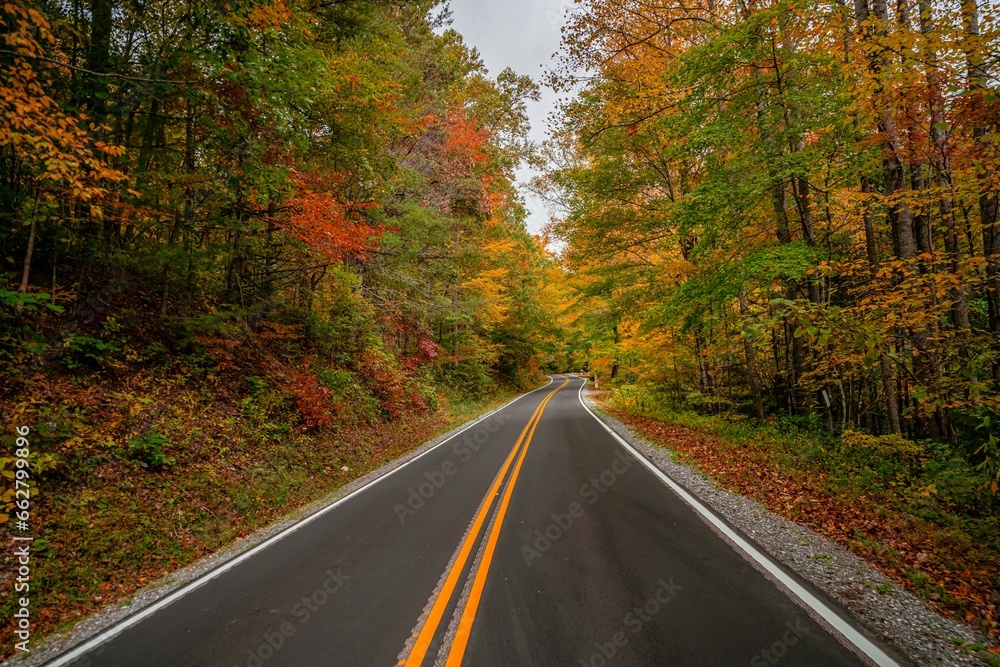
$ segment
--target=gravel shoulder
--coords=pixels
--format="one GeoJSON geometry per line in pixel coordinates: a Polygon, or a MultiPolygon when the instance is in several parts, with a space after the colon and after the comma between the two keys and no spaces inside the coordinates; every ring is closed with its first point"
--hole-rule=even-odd
{"type": "Polygon", "coordinates": [[[773,558],[836,601],[874,636],[888,644],[917,665],[950,666],[975,665],[989,667],[989,663],[971,654],[959,645],[990,645],[991,641],[969,627],[929,609],[921,600],[899,586],[843,547],[805,527],[773,514],[763,506],[745,497],[719,488],[703,473],[678,461],[672,452],[652,444],[639,437],[627,426],[605,412],[584,392],[585,401],[611,429],[637,449],[661,470],[754,542],[773,558]]]}

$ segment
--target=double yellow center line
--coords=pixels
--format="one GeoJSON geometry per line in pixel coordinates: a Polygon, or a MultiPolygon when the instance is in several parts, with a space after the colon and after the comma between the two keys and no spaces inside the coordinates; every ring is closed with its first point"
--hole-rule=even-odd
{"type": "Polygon", "coordinates": [[[461,575],[475,546],[480,543],[479,534],[493,507],[493,501],[513,463],[514,468],[507,483],[495,520],[488,536],[481,560],[475,572],[470,575],[474,577],[469,597],[462,611],[456,635],[448,653],[446,667],[458,667],[462,662],[506,512],[524,460],[536,428],[550,399],[570,382],[568,378],[561,385],[550,392],[535,410],[492,484],[454,561],[447,573],[444,584],[437,594],[409,653],[398,663],[405,667],[418,667],[422,665],[460,580],[461,575]]]}

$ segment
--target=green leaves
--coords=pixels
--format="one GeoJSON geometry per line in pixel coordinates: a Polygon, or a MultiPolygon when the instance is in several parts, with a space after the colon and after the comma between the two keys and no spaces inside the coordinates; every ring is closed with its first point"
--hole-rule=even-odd
{"type": "Polygon", "coordinates": [[[30,311],[43,309],[56,313],[63,313],[65,308],[51,302],[51,295],[47,293],[24,292],[24,293],[0,288],[0,305],[7,309],[3,316],[8,317],[11,311],[19,312],[25,310],[30,311]]]}
{"type": "Polygon", "coordinates": [[[60,360],[69,370],[75,370],[84,367],[96,368],[108,364],[119,351],[118,347],[113,344],[94,337],[72,334],[64,341],[60,355],[60,360]]]}
{"type": "Polygon", "coordinates": [[[175,464],[177,459],[166,455],[163,448],[169,443],[165,436],[155,431],[150,430],[128,441],[128,453],[129,457],[140,462],[146,467],[157,469],[175,464]]]}

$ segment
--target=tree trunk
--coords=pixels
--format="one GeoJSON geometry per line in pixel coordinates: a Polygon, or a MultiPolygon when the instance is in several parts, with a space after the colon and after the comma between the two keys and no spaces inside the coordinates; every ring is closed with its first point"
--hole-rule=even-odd
{"type": "Polygon", "coordinates": [[[892,362],[887,354],[882,353],[880,359],[881,368],[889,426],[893,434],[899,435],[902,431],[901,427],[899,407],[895,373],[892,366],[892,362]]]}
{"type": "MultiPolygon", "coordinates": [[[[959,284],[950,290],[951,317],[954,328],[963,330],[971,328],[964,287],[961,283],[960,272],[959,240],[953,200],[950,157],[938,57],[936,51],[932,50],[925,55],[926,67],[926,81],[928,92],[928,105],[931,113],[930,124],[930,134],[933,146],[931,162],[933,177],[940,191],[939,209],[945,228],[944,241],[950,272],[958,278],[959,284]]],[[[932,8],[930,0],[919,0],[920,24],[921,33],[925,36],[933,35],[932,8]]]]}
{"type": "MultiPolygon", "coordinates": [[[[882,135],[883,169],[886,195],[891,199],[889,215],[893,237],[895,253],[900,260],[913,260],[918,253],[912,213],[908,205],[902,198],[906,191],[906,176],[900,153],[900,141],[893,110],[886,96],[881,74],[888,62],[886,51],[869,56],[868,68],[876,82],[876,102],[878,109],[878,132],[882,135]]],[[[901,433],[896,378],[892,362],[883,351],[880,360],[889,425],[894,433],[901,433]]],[[[873,27],[864,28],[864,23],[870,19],[872,12],[877,22],[873,30],[884,38],[888,21],[888,10],[885,0],[874,0],[870,12],[868,0],[855,0],[855,17],[859,28],[864,30],[864,39],[871,40],[873,27]]]]}
{"type": "Polygon", "coordinates": [[[772,201],[776,219],[776,236],[779,243],[783,245],[791,242],[791,236],[786,206],[785,187],[783,182],[779,180],[772,187],[772,201]]]}
{"type": "MultiPolygon", "coordinates": [[[[758,418],[763,420],[765,416],[760,376],[755,356],[753,342],[750,337],[748,324],[745,323],[743,331],[743,344],[755,413],[758,418]]],[[[740,303],[741,316],[747,318],[749,310],[748,303],[748,298],[745,288],[741,288],[740,303]]]]}
{"type": "MultiPolygon", "coordinates": [[[[94,72],[105,73],[110,70],[110,50],[113,21],[113,7],[112,0],[92,0],[90,4],[91,12],[90,48],[87,61],[88,69],[94,72]]],[[[91,117],[96,120],[102,121],[106,113],[106,104],[105,100],[106,86],[101,81],[94,81],[88,96],[88,105],[91,111],[91,117]]]]}
{"type": "MultiPolygon", "coordinates": [[[[998,225],[998,193],[985,188],[989,174],[980,166],[975,176],[985,185],[979,196],[979,206],[982,229],[983,252],[986,260],[986,273],[985,288],[988,307],[988,326],[996,341],[1000,341],[1000,256],[1000,229],[998,225]]],[[[969,0],[963,5],[967,42],[966,51],[969,88],[976,100],[985,93],[988,87],[987,67],[979,42],[980,33],[978,0],[969,0]]],[[[996,128],[981,124],[972,129],[976,146],[986,154],[991,150],[989,137],[996,128]]],[[[1000,382],[1000,363],[995,363],[993,371],[995,381],[1000,382]]],[[[994,349],[1000,349],[1000,342],[994,342],[994,349]]]]}
{"type": "MultiPolygon", "coordinates": [[[[878,254],[876,234],[870,208],[866,201],[863,205],[862,215],[863,219],[867,258],[873,273],[877,273],[878,267],[878,254]]],[[[866,195],[873,191],[870,179],[862,175],[861,182],[861,192],[866,195]]]]}
{"type": "Polygon", "coordinates": [[[30,227],[29,236],[23,267],[22,276],[18,291],[21,294],[26,294],[29,285],[31,265],[35,242],[37,229],[37,216],[33,215],[30,227]]]}
{"type": "MultiPolygon", "coordinates": [[[[901,433],[901,428],[898,398],[896,390],[896,380],[892,362],[885,350],[879,352],[880,366],[886,411],[891,432],[897,435],[901,433]]],[[[874,234],[874,228],[866,205],[864,213],[866,245],[870,269],[873,277],[878,273],[878,259],[874,234]]],[[[862,192],[869,192],[871,187],[868,179],[863,177],[861,184],[862,192]]]]}
{"type": "Polygon", "coordinates": [[[620,335],[618,325],[613,326],[615,350],[615,357],[613,361],[610,378],[612,380],[617,378],[619,370],[619,362],[617,357],[618,353],[618,346],[620,342],[620,335]]]}
{"type": "Polygon", "coordinates": [[[242,216],[240,215],[237,223],[238,227],[233,233],[231,256],[226,275],[226,297],[228,302],[233,305],[244,305],[244,298],[242,280],[245,270],[246,260],[242,246],[242,216]]]}
{"type": "Polygon", "coordinates": [[[709,369],[702,353],[702,345],[700,335],[696,333],[694,337],[695,341],[695,349],[699,367],[699,385],[701,393],[705,396],[708,397],[713,395],[713,382],[709,369]]]}
{"type": "MultiPolygon", "coordinates": [[[[901,144],[893,109],[885,96],[881,73],[887,63],[885,52],[872,56],[869,61],[869,68],[877,83],[876,92],[879,117],[878,130],[883,137],[882,145],[883,155],[883,171],[886,193],[890,200],[890,219],[892,226],[897,256],[904,260],[914,259],[918,253],[912,212],[909,206],[902,198],[907,189],[905,169],[901,157],[901,144]]],[[[876,30],[881,36],[885,35],[888,18],[888,9],[885,0],[873,0],[873,10],[878,23],[876,30]]],[[[856,0],[856,14],[859,24],[869,18],[867,0],[856,0]]]]}

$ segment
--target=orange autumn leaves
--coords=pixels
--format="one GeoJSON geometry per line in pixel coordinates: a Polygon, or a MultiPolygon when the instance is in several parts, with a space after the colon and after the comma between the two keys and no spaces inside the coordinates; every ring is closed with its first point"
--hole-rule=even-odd
{"type": "MultiPolygon", "coordinates": [[[[294,170],[289,174],[295,192],[287,208],[288,213],[283,222],[287,232],[331,263],[339,262],[349,256],[362,257],[378,247],[381,238],[388,228],[367,221],[364,212],[379,205],[375,202],[352,201],[346,195],[347,186],[345,174],[327,174],[294,170]]],[[[438,122],[441,129],[442,138],[438,148],[443,175],[448,178],[472,178],[481,181],[485,199],[489,183],[489,177],[478,178],[476,171],[489,160],[484,150],[490,135],[460,108],[451,108],[438,122]]]]}
{"type": "Polygon", "coordinates": [[[125,181],[125,175],[108,165],[108,159],[122,155],[124,149],[93,139],[85,126],[88,118],[82,114],[75,118],[63,111],[51,95],[51,82],[45,80],[31,63],[46,56],[45,46],[53,41],[50,24],[38,11],[9,3],[0,7],[1,44],[10,57],[0,76],[0,148],[12,150],[16,158],[31,166],[35,183],[46,188],[65,188],[81,200],[91,200],[105,192],[97,185],[103,181],[125,181]]]}
{"type": "Polygon", "coordinates": [[[351,202],[342,197],[342,177],[335,175],[322,175],[293,171],[290,178],[295,187],[295,194],[290,203],[288,215],[285,224],[288,232],[330,262],[338,262],[350,255],[362,255],[376,247],[384,229],[365,222],[362,212],[375,204],[351,202]]]}
{"type": "Polygon", "coordinates": [[[444,128],[445,138],[443,149],[446,160],[453,171],[471,170],[483,164],[487,159],[484,148],[489,138],[488,132],[477,127],[475,120],[470,118],[460,107],[449,110],[444,119],[444,128]]]}
{"type": "Polygon", "coordinates": [[[654,442],[680,454],[725,488],[757,500],[778,515],[805,524],[826,537],[837,541],[874,564],[901,585],[929,596],[919,583],[929,584],[945,594],[930,598],[940,610],[973,623],[978,620],[981,628],[995,637],[998,633],[994,586],[995,564],[981,549],[969,549],[964,535],[954,527],[902,513],[885,498],[858,497],[829,479],[828,473],[805,469],[790,470],[787,463],[766,443],[734,443],[716,439],[711,433],[628,412],[617,405],[605,405],[613,415],[654,442]]]}

